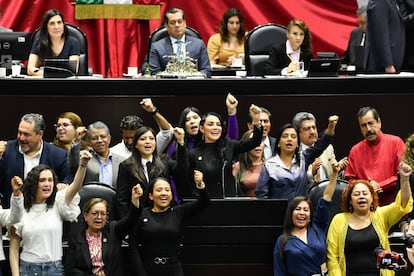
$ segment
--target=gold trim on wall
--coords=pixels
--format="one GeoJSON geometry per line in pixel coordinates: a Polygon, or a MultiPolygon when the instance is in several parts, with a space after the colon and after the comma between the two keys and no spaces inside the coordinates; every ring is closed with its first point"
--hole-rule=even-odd
{"type": "Polygon", "coordinates": [[[91,4],[85,5],[81,4],[77,4],[75,7],[75,20],[92,19],[132,19],[149,20],[153,20],[160,19],[160,5],[152,5],[130,4],[91,4]]]}

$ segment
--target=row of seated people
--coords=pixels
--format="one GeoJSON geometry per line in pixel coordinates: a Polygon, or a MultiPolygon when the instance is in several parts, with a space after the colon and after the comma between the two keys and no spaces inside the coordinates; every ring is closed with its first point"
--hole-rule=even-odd
{"type": "MultiPolygon", "coordinates": [[[[243,15],[235,8],[231,8],[225,12],[218,33],[211,36],[208,41],[207,48],[201,39],[190,35],[186,35],[186,23],[184,11],[175,8],[166,12],[163,20],[168,36],[152,43],[149,47],[148,55],[142,69],[143,73],[147,63],[152,75],[166,70],[169,57],[179,52],[182,44],[186,45],[185,50],[190,58],[196,60],[197,70],[206,76],[211,77],[211,67],[218,65],[230,66],[235,59],[243,59],[236,64],[244,63],[245,45],[245,40],[248,33],[244,24],[243,15]]],[[[46,11],[37,35],[32,44],[27,65],[27,74],[34,76],[43,76],[44,59],[51,58],[66,59],[80,61],[80,47],[78,39],[69,34],[68,27],[65,23],[63,15],[56,9],[46,11]]],[[[313,57],[311,35],[306,23],[301,20],[295,19],[286,26],[286,41],[279,41],[270,51],[265,70],[265,74],[288,74],[297,70],[298,61],[303,61],[307,70],[310,61],[313,57]]],[[[359,52],[352,41],[345,53],[344,60],[359,67],[358,56],[359,52]]],[[[363,15],[367,16],[365,11],[363,15]]]]}
{"type": "MultiPolygon", "coordinates": [[[[186,35],[186,23],[184,11],[180,9],[174,8],[167,11],[164,16],[163,25],[168,32],[168,36],[152,43],[152,45],[148,45],[148,56],[142,69],[143,73],[148,63],[151,74],[155,74],[165,71],[170,58],[180,51],[182,45],[184,45],[189,58],[196,61],[197,70],[207,77],[211,77],[211,67],[218,65],[230,66],[234,62],[240,66],[246,54],[245,47],[245,40],[249,33],[246,29],[243,16],[237,8],[230,8],[224,14],[218,32],[210,37],[206,46],[201,38],[186,35]]],[[[74,37],[68,34],[68,28],[61,13],[54,8],[46,12],[39,30],[38,35],[32,44],[27,66],[27,75],[42,76],[43,72],[44,58],[64,58],[79,61],[80,57],[79,41],[74,37]]],[[[311,33],[305,22],[299,19],[293,19],[286,25],[286,38],[272,45],[264,71],[265,75],[278,74],[286,75],[294,73],[298,69],[299,61],[304,62],[305,71],[309,66],[310,60],[314,58],[311,33]]],[[[365,33],[367,24],[367,6],[361,6],[357,11],[359,26],[351,34],[347,48],[343,54],[342,61],[347,64],[356,66],[357,71],[367,70],[368,56],[368,49],[371,56],[372,47],[366,49],[365,33]]],[[[402,69],[402,61],[394,64],[396,73],[402,69]]],[[[376,72],[385,72],[385,68],[379,67],[369,69],[376,72]]]]}
{"type": "MultiPolygon", "coordinates": [[[[258,198],[285,198],[291,200],[299,196],[308,196],[308,185],[307,168],[312,165],[310,173],[316,181],[323,179],[322,161],[314,162],[330,144],[338,119],[337,115],[330,117],[327,130],[318,138],[316,119],[307,113],[298,113],[292,123],[285,124],[275,138],[269,136],[271,114],[265,109],[252,105],[250,109],[253,129],[241,141],[237,140],[238,134],[233,133],[233,140],[225,136],[225,125],[219,114],[212,112],[202,115],[193,107],[186,108],[181,115],[179,128],[173,128],[163,117],[150,99],[142,99],[141,106],[153,115],[161,129],[165,130],[165,135],[175,135],[175,142],[170,144],[168,139],[164,146],[160,145],[153,130],[141,124],[137,129],[129,129],[129,134],[123,133],[124,139],[119,146],[128,152],[129,147],[131,152],[127,159],[109,150],[110,138],[109,128],[102,122],[91,123],[86,130],[79,118],[70,113],[60,116],[56,124],[57,139],[67,151],[59,149],[53,145],[43,142],[44,120],[40,114],[26,114],[19,124],[17,140],[0,143],[1,157],[0,161],[2,192],[7,200],[12,192],[7,185],[16,175],[23,179],[27,178],[26,174],[37,164],[48,164],[57,174],[60,182],[70,183],[76,170],[81,166],[85,173],[81,182],[96,181],[106,183],[117,190],[117,195],[123,206],[122,215],[126,214],[131,206],[130,201],[132,188],[139,182],[144,197],[141,203],[145,206],[151,205],[149,182],[161,176],[173,182],[172,188],[176,187],[176,196],[188,194],[198,196],[195,180],[191,180],[185,173],[196,171],[203,174],[203,181],[211,197],[222,198],[226,195],[224,190],[236,187],[223,179],[223,166],[227,164],[228,171],[232,174],[233,162],[239,158],[240,162],[234,173],[240,181],[241,190],[253,190],[258,198]],[[255,160],[261,162],[257,175],[256,187],[243,186],[245,174],[236,172],[243,170],[245,164],[254,164],[253,157],[260,157],[255,160]],[[79,158],[82,146],[86,149],[92,148],[91,160],[86,164],[79,158]],[[310,139],[309,148],[299,150],[299,141],[305,143],[310,139]],[[82,135],[89,145],[83,145],[82,135]],[[151,161],[151,168],[147,167],[147,161],[151,161]],[[185,174],[174,174],[178,170],[185,174]],[[183,187],[182,183],[192,183],[183,187]],[[243,157],[247,161],[243,165],[243,157]],[[167,149],[168,154],[162,154],[167,149]]],[[[382,133],[380,116],[374,108],[364,107],[358,112],[358,121],[363,135],[365,139],[352,148],[348,159],[344,159],[337,164],[341,169],[345,168],[345,177],[350,180],[355,179],[365,179],[380,197],[380,205],[387,205],[394,201],[394,190],[397,180],[398,164],[404,150],[408,151],[406,156],[407,164],[412,159],[411,142],[405,145],[401,138],[382,133]]],[[[236,117],[237,99],[229,94],[226,100],[229,117],[229,136],[231,131],[231,123],[236,117]]],[[[42,190],[46,193],[52,190],[45,184],[42,190]]],[[[333,161],[332,156],[326,160],[333,161]]],[[[238,124],[233,122],[233,128],[238,124]]]]}

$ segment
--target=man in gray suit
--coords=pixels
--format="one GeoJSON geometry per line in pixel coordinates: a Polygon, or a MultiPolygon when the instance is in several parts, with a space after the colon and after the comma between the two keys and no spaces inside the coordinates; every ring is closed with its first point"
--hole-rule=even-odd
{"type": "Polygon", "coordinates": [[[197,60],[198,71],[205,74],[207,77],[211,77],[211,68],[205,44],[202,40],[194,37],[185,35],[186,25],[184,11],[174,7],[166,12],[164,18],[164,24],[169,36],[157,41],[152,44],[149,57],[149,61],[151,74],[155,74],[164,71],[171,55],[177,53],[177,49],[181,43],[186,43],[186,51],[190,57],[197,60]]]}
{"type": "MultiPolygon", "coordinates": [[[[110,130],[106,124],[100,121],[96,121],[88,126],[87,131],[87,138],[93,157],[88,163],[84,183],[91,182],[101,182],[116,189],[119,165],[126,158],[118,154],[112,153],[109,149],[109,147],[111,140],[110,130]]],[[[70,162],[74,162],[75,166],[79,161],[80,144],[78,144],[73,146],[70,155],[70,162]]]]}

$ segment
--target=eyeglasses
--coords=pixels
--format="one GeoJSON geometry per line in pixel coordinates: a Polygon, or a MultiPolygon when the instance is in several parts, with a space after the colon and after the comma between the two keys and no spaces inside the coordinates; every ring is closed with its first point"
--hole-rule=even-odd
{"type": "Polygon", "coordinates": [[[73,124],[69,123],[61,123],[63,124],[57,123],[59,124],[54,124],[54,126],[56,129],[60,127],[62,127],[66,128],[71,125],[73,124]]]}
{"type": "Polygon", "coordinates": [[[103,217],[107,217],[105,216],[109,215],[109,213],[101,212],[93,212],[89,213],[91,215],[95,218],[100,217],[98,216],[103,217]]]}

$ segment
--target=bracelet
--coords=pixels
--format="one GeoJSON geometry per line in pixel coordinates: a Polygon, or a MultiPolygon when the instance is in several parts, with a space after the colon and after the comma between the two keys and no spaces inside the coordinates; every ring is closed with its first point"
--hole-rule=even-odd
{"type": "Polygon", "coordinates": [[[160,111],[159,110],[156,106],[155,109],[152,113],[151,111],[152,116],[153,116],[160,111]]]}

